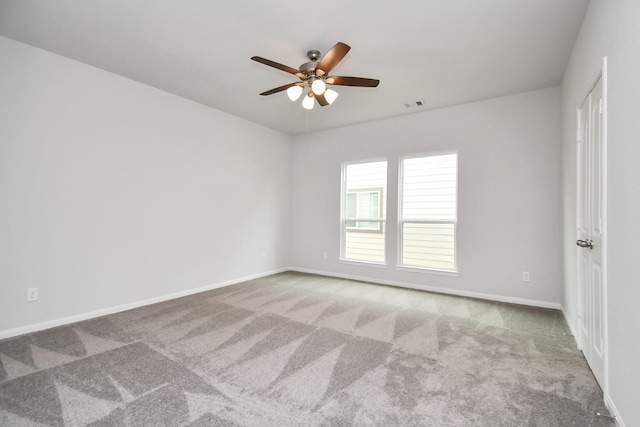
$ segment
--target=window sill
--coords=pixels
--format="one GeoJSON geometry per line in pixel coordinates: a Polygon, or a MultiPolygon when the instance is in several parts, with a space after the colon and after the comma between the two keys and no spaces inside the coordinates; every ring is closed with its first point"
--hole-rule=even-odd
{"type": "Polygon", "coordinates": [[[387,264],[368,261],[349,260],[347,259],[339,259],[338,262],[342,264],[370,267],[376,268],[380,268],[384,269],[389,268],[387,264]]]}
{"type": "Polygon", "coordinates": [[[446,270],[429,268],[408,266],[401,265],[397,265],[396,270],[413,272],[430,274],[446,276],[455,277],[459,277],[460,273],[456,270],[446,270]]]}

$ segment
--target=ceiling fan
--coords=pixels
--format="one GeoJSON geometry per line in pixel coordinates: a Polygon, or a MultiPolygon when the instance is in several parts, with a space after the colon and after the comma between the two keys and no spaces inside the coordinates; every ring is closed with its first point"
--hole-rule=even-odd
{"type": "Polygon", "coordinates": [[[297,69],[254,55],[251,59],[258,62],[278,69],[297,76],[301,81],[288,84],[260,93],[263,97],[286,90],[289,97],[292,101],[297,100],[306,88],[307,92],[301,105],[308,110],[313,108],[315,98],[321,106],[331,105],[339,94],[334,90],[328,89],[326,85],[334,85],[364,87],[377,87],[380,80],[360,77],[328,76],[332,69],[341,61],[351,48],[342,42],[337,42],[321,59],[321,53],[315,49],[306,52],[310,62],[304,63],[297,69]]]}

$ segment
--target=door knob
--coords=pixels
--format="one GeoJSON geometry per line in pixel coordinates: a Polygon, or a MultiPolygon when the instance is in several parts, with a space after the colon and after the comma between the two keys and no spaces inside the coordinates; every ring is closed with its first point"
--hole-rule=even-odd
{"type": "Polygon", "coordinates": [[[585,248],[593,249],[593,241],[589,239],[585,239],[587,240],[577,240],[576,243],[579,246],[585,248]]]}

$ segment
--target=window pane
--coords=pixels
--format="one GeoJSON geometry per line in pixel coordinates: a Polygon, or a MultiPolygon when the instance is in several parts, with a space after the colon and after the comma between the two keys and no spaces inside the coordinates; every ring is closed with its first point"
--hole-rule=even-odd
{"type": "Polygon", "coordinates": [[[375,192],[371,193],[371,218],[379,218],[380,216],[380,211],[379,206],[380,200],[380,196],[378,192],[375,192]]]}
{"type": "Polygon", "coordinates": [[[454,224],[426,224],[404,223],[402,233],[402,240],[403,244],[402,249],[403,258],[401,264],[409,266],[443,269],[455,269],[455,261],[454,257],[455,253],[455,228],[454,224]]]}
{"type": "Polygon", "coordinates": [[[357,225],[359,229],[368,230],[379,230],[379,226],[380,227],[378,222],[364,221],[358,221],[358,225],[357,225]]]}
{"type": "Polygon", "coordinates": [[[385,253],[384,224],[375,224],[374,227],[381,227],[381,232],[366,232],[347,230],[345,238],[345,258],[351,260],[358,260],[363,261],[385,263],[385,253]]]}
{"type": "Polygon", "coordinates": [[[387,178],[387,161],[382,161],[348,164],[344,166],[345,177],[343,222],[342,259],[361,261],[385,263],[385,235],[384,228],[386,182],[387,178]],[[373,222],[372,219],[379,219],[373,222]]]}
{"type": "Polygon", "coordinates": [[[404,219],[439,220],[446,220],[455,221],[456,217],[457,183],[457,154],[452,154],[405,159],[403,165],[403,192],[402,211],[404,219]]]}
{"type": "Polygon", "coordinates": [[[455,254],[455,234],[457,215],[457,154],[449,154],[407,158],[403,159],[401,166],[402,178],[400,185],[401,198],[400,203],[400,264],[407,266],[451,270],[456,269],[455,254]]]}
{"type": "Polygon", "coordinates": [[[386,188],[386,177],[387,161],[380,161],[378,162],[373,162],[350,164],[346,165],[346,187],[347,191],[352,189],[381,188],[386,188]]]}
{"type": "Polygon", "coordinates": [[[346,199],[346,218],[356,218],[357,195],[356,193],[348,193],[346,199]]]}
{"type": "Polygon", "coordinates": [[[371,194],[368,192],[362,192],[358,194],[358,203],[357,216],[360,218],[371,218],[371,194]]]}

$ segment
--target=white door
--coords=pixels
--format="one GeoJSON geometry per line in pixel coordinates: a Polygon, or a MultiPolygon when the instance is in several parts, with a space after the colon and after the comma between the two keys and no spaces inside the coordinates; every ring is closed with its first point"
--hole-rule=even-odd
{"type": "Polygon", "coordinates": [[[597,380],[604,390],[605,342],[606,330],[604,326],[605,279],[603,262],[604,218],[603,156],[604,152],[604,106],[602,77],[600,77],[584,101],[579,111],[578,146],[577,144],[578,168],[577,192],[578,196],[577,232],[579,300],[579,333],[578,342],[597,380]]]}

